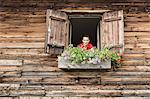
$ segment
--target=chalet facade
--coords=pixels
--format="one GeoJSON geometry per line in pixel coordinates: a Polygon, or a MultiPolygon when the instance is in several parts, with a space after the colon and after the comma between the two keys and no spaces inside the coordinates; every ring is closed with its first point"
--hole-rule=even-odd
{"type": "Polygon", "coordinates": [[[1,0],[0,3],[0,75],[0,98],[5,99],[54,99],[64,99],[62,98],[75,99],[104,99],[116,97],[117,98],[121,97],[126,98],[144,98],[142,97],[150,98],[150,47],[150,0],[107,0],[109,1],[101,0],[37,0],[14,0],[16,1],[8,0],[1,0]],[[51,54],[56,54],[62,51],[53,49],[62,49],[72,42],[75,46],[79,43],[82,33],[86,33],[91,36],[92,43],[100,49],[104,46],[109,46],[122,45],[120,50],[124,52],[123,61],[124,59],[123,65],[117,68],[113,68],[110,70],[63,70],[58,68],[57,58],[51,56],[51,54]]]}

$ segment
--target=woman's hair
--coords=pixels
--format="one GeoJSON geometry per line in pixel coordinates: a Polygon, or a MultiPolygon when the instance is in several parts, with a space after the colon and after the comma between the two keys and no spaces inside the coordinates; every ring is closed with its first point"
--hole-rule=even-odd
{"type": "Polygon", "coordinates": [[[84,37],[88,37],[90,39],[89,35],[83,35],[82,38],[84,37]]]}

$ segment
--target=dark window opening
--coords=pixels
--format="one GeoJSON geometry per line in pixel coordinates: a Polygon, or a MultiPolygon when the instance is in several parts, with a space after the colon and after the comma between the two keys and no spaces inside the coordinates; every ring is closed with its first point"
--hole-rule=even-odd
{"type": "Polygon", "coordinates": [[[71,34],[70,32],[71,38],[71,45],[72,43],[75,47],[76,46],[81,43],[82,43],[82,38],[84,35],[88,35],[90,38],[90,43],[94,44],[92,45],[96,47],[97,47],[97,27],[99,23],[100,19],[96,17],[96,18],[91,17],[93,18],[87,17],[84,17],[80,18],[70,18],[71,26],[71,32],[70,30],[71,34]]]}

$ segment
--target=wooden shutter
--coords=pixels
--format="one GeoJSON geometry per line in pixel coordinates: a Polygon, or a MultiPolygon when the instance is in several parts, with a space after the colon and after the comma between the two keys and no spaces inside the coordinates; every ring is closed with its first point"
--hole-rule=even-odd
{"type": "Polygon", "coordinates": [[[101,27],[101,48],[106,47],[112,48],[116,50],[123,51],[124,51],[124,29],[123,14],[123,10],[119,11],[116,11],[104,13],[102,19],[100,27],[101,27]]]}
{"type": "Polygon", "coordinates": [[[46,45],[45,50],[45,52],[50,54],[51,55],[56,55],[61,54],[64,48],[64,47],[68,45],[68,26],[69,28],[68,23],[68,15],[67,17],[66,13],[58,11],[48,9],[47,12],[46,19],[47,27],[46,40],[45,47],[46,45]]]}
{"type": "Polygon", "coordinates": [[[100,49],[101,49],[101,45],[99,44],[101,44],[100,41],[100,21],[97,26],[97,48],[100,49]]]}

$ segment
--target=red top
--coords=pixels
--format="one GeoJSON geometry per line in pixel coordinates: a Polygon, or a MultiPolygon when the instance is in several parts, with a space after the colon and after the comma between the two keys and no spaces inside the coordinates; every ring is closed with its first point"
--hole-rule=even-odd
{"type": "MultiPolygon", "coordinates": [[[[93,48],[93,46],[90,42],[86,47],[86,50],[88,50],[92,48],[93,48]]],[[[82,42],[79,46],[80,48],[84,48],[84,46],[82,42]]]]}

